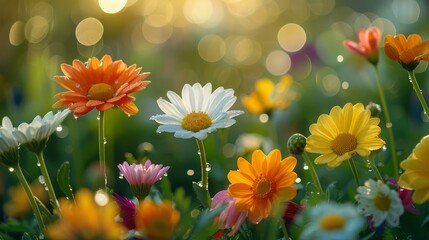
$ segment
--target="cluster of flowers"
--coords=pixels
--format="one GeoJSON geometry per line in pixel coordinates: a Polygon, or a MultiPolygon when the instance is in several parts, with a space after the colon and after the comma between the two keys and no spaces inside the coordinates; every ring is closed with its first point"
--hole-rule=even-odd
{"type": "MultiPolygon", "coordinates": [[[[275,226],[275,233],[280,227],[287,240],[291,223],[301,227],[299,239],[358,239],[366,225],[369,232],[399,226],[400,218],[406,210],[418,214],[413,204],[422,204],[429,200],[429,182],[427,178],[429,147],[429,135],[423,138],[406,160],[398,164],[391,126],[387,128],[394,172],[391,178],[387,179],[380,174],[374,161],[377,151],[386,144],[381,137],[380,119],[372,115],[370,110],[361,103],[333,107],[329,114],[323,114],[309,128],[310,134],[307,138],[300,134],[293,135],[288,142],[289,157],[283,158],[280,149],[274,149],[267,154],[258,149],[253,151],[250,162],[241,156],[237,160],[238,170],[230,171],[227,176],[229,182],[228,187],[211,197],[208,188],[207,158],[203,142],[210,133],[222,128],[227,128],[236,123],[235,117],[242,115],[243,111],[230,109],[236,101],[233,90],[220,87],[212,91],[212,84],[196,84],[184,86],[180,95],[171,91],[167,92],[168,100],[161,98],[156,101],[163,113],[149,118],[161,124],[156,131],[173,133],[176,138],[195,138],[200,152],[201,168],[201,181],[192,185],[203,208],[215,214],[212,218],[217,232],[213,238],[227,238],[239,234],[243,224],[258,224],[264,219],[271,219],[275,226]],[[312,162],[335,168],[345,162],[349,163],[356,183],[355,196],[356,204],[335,202],[321,184],[312,162]],[[294,169],[300,156],[306,162],[319,197],[316,203],[307,202],[304,198],[296,204],[297,189],[295,183],[298,177],[294,169]],[[356,155],[367,158],[377,180],[369,179],[361,185],[354,159],[356,155]],[[320,154],[313,162],[309,159],[307,152],[320,154]],[[404,171],[401,175],[397,177],[399,165],[404,171]]],[[[51,111],[43,117],[37,116],[31,124],[23,123],[14,128],[9,118],[4,117],[0,129],[0,160],[11,172],[15,172],[28,197],[42,233],[51,239],[167,239],[191,236],[192,228],[184,231],[185,236],[177,236],[176,230],[180,222],[181,214],[169,199],[155,199],[149,194],[152,186],[166,174],[170,167],[148,161],[138,164],[125,162],[118,165],[119,174],[127,179],[135,199],[130,199],[108,190],[106,173],[103,186],[95,194],[86,189],[81,189],[58,202],[42,154],[50,136],[71,111],[75,117],[81,117],[95,108],[100,112],[100,167],[105,172],[103,112],[113,107],[119,107],[128,115],[134,115],[139,111],[130,94],[144,89],[150,82],[144,80],[149,74],[134,65],[129,67],[121,61],[114,61],[107,55],[100,60],[94,57],[85,64],[75,59],[72,65],[63,64],[61,68],[65,76],[54,77],[56,81],[67,90],[54,96],[59,99],[53,107],[68,107],[54,115],[51,111]],[[22,173],[19,163],[19,145],[24,145],[37,156],[48,191],[52,212],[36,199],[22,173]],[[48,213],[52,218],[43,217],[41,212],[48,213]]],[[[408,72],[425,113],[429,112],[413,72],[420,60],[429,60],[428,43],[414,34],[406,38],[402,35],[385,37],[384,51],[388,57],[400,63],[408,72]]],[[[292,78],[286,75],[276,87],[270,79],[262,79],[256,85],[255,92],[243,99],[243,104],[252,114],[269,114],[273,111],[288,108],[290,99],[286,93],[292,83],[292,78]]],[[[377,69],[379,43],[382,31],[373,27],[359,32],[359,42],[345,41],[345,48],[364,57],[377,69]]],[[[386,122],[391,123],[381,86],[380,97],[386,122]]]]}

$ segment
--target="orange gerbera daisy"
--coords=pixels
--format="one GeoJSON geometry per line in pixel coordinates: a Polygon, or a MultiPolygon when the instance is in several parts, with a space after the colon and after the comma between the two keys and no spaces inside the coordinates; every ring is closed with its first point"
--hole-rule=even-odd
{"type": "Polygon", "coordinates": [[[281,154],[279,150],[275,149],[266,156],[261,150],[254,151],[252,155],[252,162],[250,163],[242,157],[238,158],[237,163],[239,170],[229,172],[228,179],[231,183],[228,189],[228,193],[233,197],[237,198],[235,208],[239,211],[248,211],[249,218],[253,223],[257,223],[263,218],[267,218],[271,213],[273,207],[278,207],[280,203],[286,202],[292,199],[296,196],[296,189],[292,186],[297,178],[297,174],[293,170],[297,162],[296,158],[292,157],[288,157],[282,160],[281,154]]]}
{"type": "Polygon", "coordinates": [[[396,35],[398,36],[387,35],[384,40],[384,50],[386,55],[391,59],[400,63],[406,70],[410,71],[415,69],[421,60],[425,61],[429,61],[429,41],[422,41],[422,37],[417,34],[410,34],[407,39],[403,34],[396,35]]]}
{"type": "Polygon", "coordinates": [[[151,73],[145,72],[140,74],[141,68],[136,68],[136,64],[129,67],[121,60],[112,62],[111,56],[106,55],[100,60],[95,57],[90,58],[86,64],[78,60],[74,60],[72,66],[62,63],[61,68],[65,76],[54,76],[56,82],[69,91],[58,93],[54,97],[59,99],[52,107],[67,107],[72,111],[76,117],[82,116],[89,112],[95,108],[100,111],[104,111],[116,106],[120,107],[127,115],[134,115],[138,113],[138,107],[132,102],[136,99],[128,94],[143,90],[151,81],[142,81],[151,73]]]}

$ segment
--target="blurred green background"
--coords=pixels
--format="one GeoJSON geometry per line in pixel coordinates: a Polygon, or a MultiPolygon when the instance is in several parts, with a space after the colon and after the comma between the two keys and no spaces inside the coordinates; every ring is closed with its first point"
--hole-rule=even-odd
{"type": "MultiPolygon", "coordinates": [[[[299,132],[307,136],[309,124],[316,122],[319,114],[328,113],[335,104],[342,106],[347,102],[360,103],[379,102],[374,69],[362,58],[346,51],[341,44],[346,39],[358,40],[356,34],[359,29],[377,25],[386,34],[404,34],[419,33],[423,39],[429,39],[428,2],[423,0],[356,1],[350,0],[100,0],[0,0],[0,116],[10,116],[15,126],[22,122],[31,122],[36,115],[43,115],[52,109],[55,94],[63,90],[52,78],[56,75],[61,75],[60,64],[110,54],[114,60],[121,59],[129,65],[135,64],[151,74],[149,78],[152,82],[146,89],[134,95],[140,111],[136,116],[128,117],[117,109],[106,112],[107,161],[110,167],[110,187],[122,193],[130,193],[125,180],[119,180],[116,165],[124,161],[127,152],[140,159],[150,158],[153,162],[171,166],[168,175],[174,189],[182,185],[189,196],[193,196],[191,182],[200,180],[199,158],[195,140],[176,139],[169,133],[156,134],[157,123],[148,119],[153,115],[161,113],[155,101],[161,97],[166,98],[166,92],[171,90],[179,93],[185,83],[212,83],[214,88],[221,86],[234,89],[238,99],[233,109],[244,109],[239,98],[250,93],[258,79],[267,77],[276,82],[287,73],[294,78],[293,89],[296,99],[288,110],[274,113],[267,123],[261,123],[258,117],[247,114],[236,118],[238,123],[229,128],[210,135],[205,141],[208,158],[211,165],[210,178],[210,190],[212,194],[227,187],[226,173],[235,168],[237,156],[244,156],[249,160],[247,143],[259,145],[267,152],[274,146],[270,142],[275,133],[274,145],[287,155],[286,142],[291,134],[299,132]],[[247,134],[258,134],[251,138],[247,134]]],[[[97,111],[76,119],[69,116],[49,141],[45,156],[52,178],[63,161],[70,161],[73,188],[93,187],[98,164],[97,111]]],[[[399,159],[405,159],[422,136],[429,134],[429,123],[423,117],[420,105],[407,78],[407,73],[396,63],[386,58],[381,47],[379,67],[392,120],[399,159]]],[[[342,187],[354,186],[347,165],[335,171],[324,166],[316,166],[324,186],[336,180],[342,187]]],[[[40,173],[33,155],[21,148],[21,162],[28,180],[37,179],[40,173]]],[[[2,202],[7,201],[7,187],[16,184],[16,179],[3,167],[0,173],[2,202]]],[[[429,96],[427,64],[422,62],[416,70],[424,95],[429,96]]],[[[382,172],[389,173],[390,151],[383,151],[378,158],[382,172]]],[[[300,161],[296,171],[301,175],[303,165],[300,161]]],[[[365,163],[358,167],[365,171],[365,163]]],[[[388,135],[384,130],[383,139],[388,135]]]]}

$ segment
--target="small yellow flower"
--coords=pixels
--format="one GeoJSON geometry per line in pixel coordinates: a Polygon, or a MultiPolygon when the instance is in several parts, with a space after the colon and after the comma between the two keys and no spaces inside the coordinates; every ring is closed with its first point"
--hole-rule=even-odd
{"type": "Polygon", "coordinates": [[[244,106],[249,113],[256,114],[268,114],[275,110],[284,110],[288,108],[290,104],[293,99],[288,93],[292,84],[292,77],[289,75],[285,75],[278,84],[274,85],[273,81],[267,78],[260,79],[256,82],[254,91],[248,96],[242,97],[242,102],[244,106]]]}
{"type": "MultiPolygon", "coordinates": [[[[8,191],[10,198],[8,202],[4,204],[3,208],[7,216],[14,217],[21,217],[28,213],[32,211],[31,205],[25,192],[21,185],[17,185],[19,186],[9,188],[8,191]]],[[[43,186],[37,181],[34,181],[30,186],[32,192],[41,202],[45,203],[47,200],[47,193],[43,186]]]]}
{"type": "Polygon", "coordinates": [[[156,240],[162,240],[171,239],[174,233],[175,228],[178,222],[180,217],[180,213],[176,210],[175,210],[170,202],[166,200],[160,203],[156,203],[151,200],[145,200],[140,202],[136,217],[136,227],[147,239],[156,240]]]}
{"type": "Polygon", "coordinates": [[[309,129],[311,134],[307,139],[307,143],[305,150],[310,152],[323,154],[315,159],[315,164],[328,164],[329,167],[337,167],[344,161],[350,159],[355,152],[362,157],[369,156],[372,151],[380,149],[384,145],[384,141],[379,137],[381,129],[378,125],[380,121],[379,118],[371,118],[370,114],[370,110],[365,109],[361,103],[355,104],[347,103],[343,108],[336,106],[332,108],[329,115],[323,114],[318,118],[317,123],[311,125],[309,129]]]}
{"type": "Polygon", "coordinates": [[[90,191],[86,189],[81,189],[76,194],[75,203],[71,200],[63,199],[60,200],[60,219],[47,227],[46,232],[49,239],[73,240],[106,239],[123,239],[125,231],[120,223],[114,219],[119,215],[119,209],[115,201],[110,201],[107,195],[101,191],[94,194],[90,191]]]}
{"type": "Polygon", "coordinates": [[[252,162],[250,163],[242,157],[238,158],[237,163],[239,170],[235,171],[230,171],[228,175],[228,179],[231,183],[227,191],[231,196],[236,198],[235,208],[239,211],[248,211],[249,218],[253,223],[257,223],[263,218],[267,218],[271,213],[273,208],[278,207],[280,203],[289,201],[296,196],[296,189],[292,186],[297,178],[297,174],[292,170],[295,168],[297,161],[295,157],[288,157],[282,160],[281,154],[279,150],[275,149],[266,156],[261,150],[254,151],[252,155],[252,162]]]}
{"type": "Polygon", "coordinates": [[[402,161],[400,165],[405,171],[399,178],[398,182],[400,186],[411,189],[415,190],[412,196],[412,198],[415,203],[422,204],[429,200],[429,174],[428,170],[429,166],[429,135],[427,135],[417,144],[413,151],[406,160],[402,161]]]}

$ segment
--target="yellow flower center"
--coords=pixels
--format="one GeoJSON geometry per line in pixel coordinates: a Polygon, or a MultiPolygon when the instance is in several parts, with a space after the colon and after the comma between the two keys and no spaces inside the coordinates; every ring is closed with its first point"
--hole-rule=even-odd
{"type": "Polygon", "coordinates": [[[340,214],[330,213],[332,214],[327,214],[320,219],[320,227],[324,230],[330,231],[334,230],[338,230],[343,229],[346,222],[346,221],[343,216],[339,215],[340,214]]]}
{"type": "Polygon", "coordinates": [[[382,194],[378,194],[374,199],[374,203],[376,208],[382,211],[388,211],[390,209],[391,199],[389,197],[382,194]]]}
{"type": "Polygon", "coordinates": [[[272,187],[271,183],[268,179],[264,178],[260,178],[255,184],[255,185],[254,189],[253,187],[254,193],[257,197],[262,198],[266,197],[271,191],[272,187]]]}
{"type": "Polygon", "coordinates": [[[91,86],[91,88],[89,89],[87,97],[92,100],[106,101],[114,96],[114,89],[112,86],[105,83],[99,83],[91,86]]]}
{"type": "Polygon", "coordinates": [[[358,143],[356,137],[350,134],[346,133],[340,133],[332,142],[332,150],[338,155],[342,155],[355,149],[356,149],[358,143]]]}
{"type": "Polygon", "coordinates": [[[184,117],[181,124],[184,129],[190,131],[194,132],[198,132],[211,126],[212,124],[212,120],[209,115],[203,112],[191,112],[184,117]]]}

